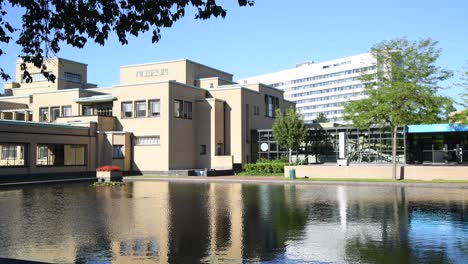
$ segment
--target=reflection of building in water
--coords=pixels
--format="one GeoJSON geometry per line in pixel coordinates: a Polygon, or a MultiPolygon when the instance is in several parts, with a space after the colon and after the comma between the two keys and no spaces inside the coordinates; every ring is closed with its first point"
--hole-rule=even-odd
{"type": "Polygon", "coordinates": [[[153,263],[157,261],[164,263],[168,262],[168,237],[170,228],[169,221],[170,206],[168,202],[169,190],[169,183],[158,183],[157,186],[145,183],[141,184],[126,185],[125,187],[131,186],[131,190],[123,193],[118,193],[120,198],[119,207],[119,211],[115,209],[116,204],[112,203],[112,199],[107,199],[111,201],[108,205],[108,217],[119,220],[118,223],[113,223],[113,228],[112,232],[115,237],[111,241],[112,259],[112,263],[130,263],[136,261],[139,263],[153,263]]]}
{"type": "Polygon", "coordinates": [[[0,222],[2,226],[0,230],[0,239],[1,257],[48,262],[74,263],[84,251],[106,249],[109,242],[106,236],[107,231],[99,209],[95,203],[96,198],[94,193],[88,192],[69,186],[59,185],[47,188],[39,188],[35,186],[29,186],[0,192],[1,207],[0,222]],[[78,214],[75,208],[81,208],[78,214]]]}
{"type": "Polygon", "coordinates": [[[144,263],[194,263],[199,261],[241,263],[242,259],[243,236],[242,231],[242,213],[243,209],[241,191],[243,187],[239,184],[202,184],[198,185],[170,183],[158,183],[154,185],[150,183],[134,183],[129,206],[132,210],[126,212],[125,203],[125,198],[116,214],[115,204],[111,202],[106,209],[108,215],[120,220],[120,224],[113,225],[112,233],[117,235],[112,241],[112,263],[129,263],[133,262],[144,263]],[[156,204],[154,199],[160,200],[156,204]]]}
{"type": "Polygon", "coordinates": [[[243,203],[241,193],[242,189],[242,185],[238,184],[210,184],[209,193],[209,208],[210,236],[211,240],[210,245],[210,255],[205,258],[206,262],[216,263],[221,262],[238,263],[242,263],[242,254],[243,242],[242,231],[243,227],[242,220],[243,203]]]}
{"type": "Polygon", "coordinates": [[[50,262],[87,263],[111,262],[116,263],[221,263],[240,263],[245,261],[302,262],[333,262],[380,263],[379,259],[390,256],[395,258],[397,263],[426,263],[428,253],[439,262],[459,259],[467,250],[464,241],[468,233],[464,212],[468,199],[467,190],[453,189],[382,187],[278,185],[196,184],[157,182],[136,182],[117,188],[101,188],[91,189],[86,185],[59,185],[45,188],[27,187],[0,192],[0,212],[10,212],[0,215],[0,249],[2,256],[50,262]],[[443,252],[445,256],[437,256],[438,252],[443,252]],[[424,235],[427,229],[432,236],[424,235]]]}

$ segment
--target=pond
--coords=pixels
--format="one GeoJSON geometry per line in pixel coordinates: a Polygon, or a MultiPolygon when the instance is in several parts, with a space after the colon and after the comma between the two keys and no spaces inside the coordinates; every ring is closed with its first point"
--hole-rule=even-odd
{"type": "Polygon", "coordinates": [[[442,188],[318,185],[246,185],[235,183],[200,183],[134,182],[118,187],[93,187],[88,183],[40,185],[0,189],[0,258],[22,259],[48,262],[85,263],[244,263],[254,262],[277,263],[468,263],[468,189],[442,188]]]}

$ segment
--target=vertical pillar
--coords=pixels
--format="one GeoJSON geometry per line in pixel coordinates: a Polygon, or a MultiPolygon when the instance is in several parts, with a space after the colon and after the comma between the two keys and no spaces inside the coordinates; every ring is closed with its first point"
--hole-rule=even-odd
{"type": "Polygon", "coordinates": [[[346,136],[345,132],[339,132],[339,159],[345,159],[346,157],[346,136]]]}
{"type": "Polygon", "coordinates": [[[2,112],[0,112],[0,119],[3,120],[4,118],[4,113],[2,112]]]}
{"type": "Polygon", "coordinates": [[[12,112],[12,120],[17,120],[17,112],[12,112]]]}

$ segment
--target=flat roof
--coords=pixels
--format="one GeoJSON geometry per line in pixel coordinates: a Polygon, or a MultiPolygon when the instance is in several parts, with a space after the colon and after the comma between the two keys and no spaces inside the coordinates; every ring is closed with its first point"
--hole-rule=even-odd
{"type": "Polygon", "coordinates": [[[410,125],[406,126],[406,132],[409,133],[432,133],[453,132],[468,132],[468,125],[456,124],[423,124],[419,125],[410,125]]]}
{"type": "Polygon", "coordinates": [[[120,66],[120,68],[136,67],[141,66],[153,65],[158,64],[171,63],[184,61],[189,62],[193,64],[199,65],[216,71],[221,72],[228,75],[233,76],[233,74],[226,72],[222,70],[217,69],[213,67],[208,66],[201,63],[196,62],[188,59],[175,59],[177,60],[172,60],[156,62],[144,63],[139,64],[127,65],[120,66]]]}
{"type": "Polygon", "coordinates": [[[49,123],[41,122],[26,121],[10,120],[0,120],[0,125],[13,125],[28,126],[45,127],[64,128],[70,128],[85,129],[89,129],[89,127],[72,125],[64,124],[49,123]]]}

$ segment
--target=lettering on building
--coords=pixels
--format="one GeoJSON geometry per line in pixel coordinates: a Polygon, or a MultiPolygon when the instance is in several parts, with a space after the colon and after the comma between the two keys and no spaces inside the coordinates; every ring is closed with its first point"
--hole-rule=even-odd
{"type": "Polygon", "coordinates": [[[137,71],[136,73],[136,77],[139,78],[154,77],[168,75],[168,69],[166,68],[162,68],[160,69],[156,69],[141,71],[137,71]]]}

